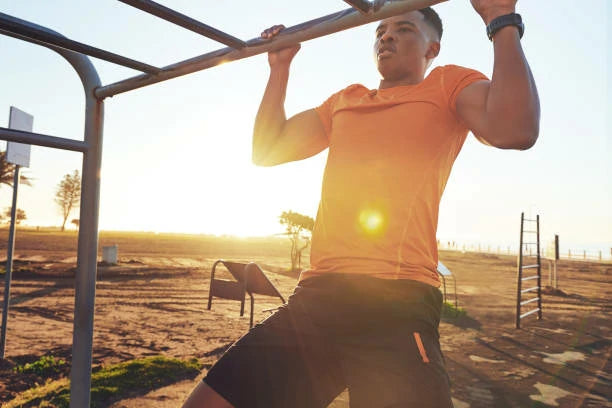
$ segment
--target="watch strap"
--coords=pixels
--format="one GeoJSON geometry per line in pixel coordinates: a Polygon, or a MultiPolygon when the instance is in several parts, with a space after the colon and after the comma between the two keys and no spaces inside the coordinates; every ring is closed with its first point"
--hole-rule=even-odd
{"type": "Polygon", "coordinates": [[[525,27],[520,14],[514,13],[509,14],[500,16],[491,21],[487,27],[487,34],[488,38],[492,41],[496,33],[502,28],[510,25],[518,27],[520,39],[522,38],[524,33],[525,27]]]}

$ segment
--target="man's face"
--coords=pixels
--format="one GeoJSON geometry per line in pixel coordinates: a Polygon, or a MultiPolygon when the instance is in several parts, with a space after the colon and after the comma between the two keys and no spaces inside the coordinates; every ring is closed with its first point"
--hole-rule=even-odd
{"type": "Polygon", "coordinates": [[[434,31],[427,23],[422,13],[414,11],[383,20],[377,27],[374,51],[378,69],[384,79],[392,81],[404,78],[408,75],[425,71],[429,60],[433,57],[430,45],[438,40],[434,31]]]}

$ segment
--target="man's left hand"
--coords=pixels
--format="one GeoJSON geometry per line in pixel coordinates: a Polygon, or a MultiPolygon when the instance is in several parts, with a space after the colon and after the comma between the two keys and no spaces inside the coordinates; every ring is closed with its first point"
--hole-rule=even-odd
{"type": "Polygon", "coordinates": [[[473,7],[481,17],[487,26],[494,18],[515,12],[517,0],[470,0],[473,7]]]}

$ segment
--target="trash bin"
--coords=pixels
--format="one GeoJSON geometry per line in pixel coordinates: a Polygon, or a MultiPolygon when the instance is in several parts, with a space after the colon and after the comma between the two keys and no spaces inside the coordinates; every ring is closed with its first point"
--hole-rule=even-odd
{"type": "Polygon", "coordinates": [[[118,260],[118,245],[115,245],[111,246],[106,246],[102,248],[102,261],[111,264],[116,264],[118,260]]]}

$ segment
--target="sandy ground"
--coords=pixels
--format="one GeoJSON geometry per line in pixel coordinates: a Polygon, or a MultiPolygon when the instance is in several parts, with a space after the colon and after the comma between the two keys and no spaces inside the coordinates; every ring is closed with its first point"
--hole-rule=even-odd
{"type": "MultiPolygon", "coordinates": [[[[562,292],[543,295],[543,320],[538,320],[532,315],[523,320],[521,329],[514,329],[516,290],[516,261],[514,257],[441,251],[440,258],[456,277],[458,304],[468,311],[468,318],[444,321],[440,328],[442,347],[453,386],[453,396],[456,408],[553,406],[566,407],[611,407],[612,388],[610,302],[612,265],[564,261],[559,264],[559,286],[562,292]]],[[[215,299],[211,311],[206,310],[211,265],[219,258],[256,261],[263,267],[269,278],[286,298],[292,291],[297,277],[282,272],[287,266],[286,245],[276,242],[226,242],[177,236],[129,235],[101,236],[101,244],[119,242],[120,262],[117,266],[101,266],[98,271],[93,361],[95,366],[159,354],[174,357],[197,357],[205,365],[202,375],[141,395],[135,395],[110,405],[114,408],[155,407],[178,407],[205,372],[228,346],[248,330],[248,301],[245,316],[239,317],[239,302],[215,299]]],[[[8,360],[0,366],[0,401],[7,401],[30,383],[9,370],[15,363],[33,360],[47,353],[70,358],[74,301],[74,239],[58,240],[40,234],[17,243],[17,271],[13,279],[6,352],[8,360]]],[[[279,305],[273,298],[255,297],[255,321],[269,315],[262,310],[279,305]]],[[[349,394],[344,392],[330,407],[348,407],[349,394]]],[[[547,267],[542,272],[547,283],[547,267]]],[[[452,287],[450,283],[446,289],[451,296],[452,287]]]]}

